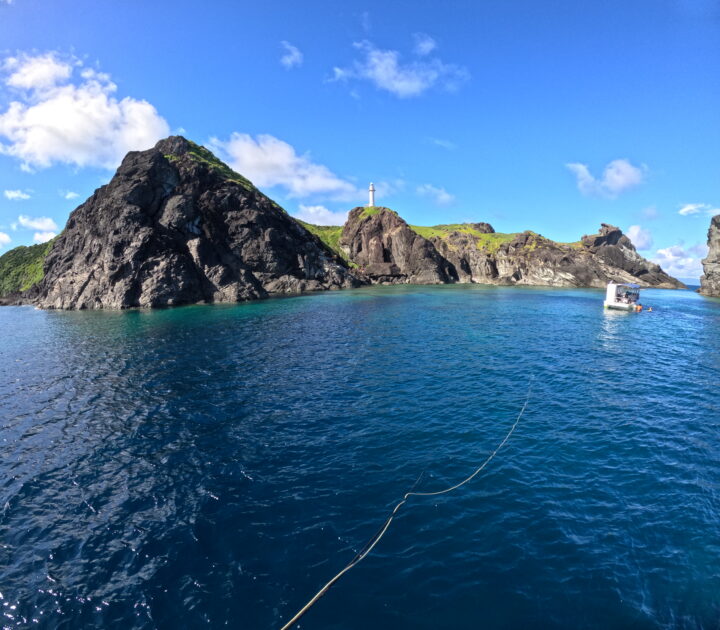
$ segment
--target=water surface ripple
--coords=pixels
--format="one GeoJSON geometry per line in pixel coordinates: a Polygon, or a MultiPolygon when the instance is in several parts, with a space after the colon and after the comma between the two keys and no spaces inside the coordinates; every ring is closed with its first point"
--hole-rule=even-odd
{"type": "Polygon", "coordinates": [[[410,500],[374,552],[322,598],[302,622],[304,628],[719,628],[720,612],[720,303],[689,292],[647,291],[642,295],[654,312],[637,315],[602,312],[602,291],[445,286],[441,287],[380,287],[231,306],[199,306],[149,312],[43,312],[24,307],[0,308],[0,607],[2,627],[80,628],[278,627],[349,561],[424,470],[419,490],[430,491],[455,483],[470,473],[506,434],[533,384],[528,408],[511,440],[481,476],[451,495],[410,500]]]}

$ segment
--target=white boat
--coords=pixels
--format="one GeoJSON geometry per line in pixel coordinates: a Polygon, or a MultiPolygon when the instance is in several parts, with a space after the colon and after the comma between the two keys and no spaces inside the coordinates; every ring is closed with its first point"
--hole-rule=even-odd
{"type": "Polygon", "coordinates": [[[638,312],[642,311],[642,306],[639,302],[639,295],[640,287],[636,284],[627,284],[609,283],[606,292],[606,297],[604,303],[604,308],[634,312],[638,312]]]}

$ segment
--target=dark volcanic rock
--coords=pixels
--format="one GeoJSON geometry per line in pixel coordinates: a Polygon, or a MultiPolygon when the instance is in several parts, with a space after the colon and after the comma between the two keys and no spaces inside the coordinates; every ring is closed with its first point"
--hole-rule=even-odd
{"type": "Polygon", "coordinates": [[[701,278],[701,287],[699,292],[705,295],[713,297],[720,297],[720,215],[717,215],[712,218],[708,234],[708,243],[709,250],[706,258],[702,261],[704,274],[701,278]]]}
{"type": "Polygon", "coordinates": [[[581,242],[569,244],[558,243],[529,231],[518,234],[502,235],[473,229],[476,224],[465,224],[457,228],[442,231],[431,239],[436,248],[453,266],[460,282],[579,287],[603,287],[610,281],[635,283],[663,288],[685,288],[682,283],[664,273],[660,267],[640,257],[630,240],[617,228],[603,223],[599,234],[583,237],[581,242]]]}
{"type": "Polygon", "coordinates": [[[129,153],[108,185],[102,187],[72,213],[66,227],[46,259],[44,279],[24,299],[45,308],[80,309],[151,307],[201,302],[232,302],[282,294],[353,286],[359,282],[336,255],[249,182],[215,158],[209,151],[178,136],[162,140],[151,150],[129,153]]]}
{"type": "Polygon", "coordinates": [[[630,239],[617,227],[603,223],[600,230],[599,234],[583,237],[581,242],[593,255],[603,271],[611,278],[620,280],[623,273],[629,274],[630,279],[621,281],[632,281],[645,286],[676,289],[681,288],[687,288],[683,283],[665,273],[660,266],[647,260],[638,254],[630,239]]]}
{"type": "Polygon", "coordinates": [[[441,284],[455,281],[457,277],[451,264],[439,255],[432,243],[415,232],[392,210],[382,207],[370,208],[356,207],[350,212],[340,238],[339,245],[352,261],[360,267],[361,271],[372,283],[386,283],[441,284]]]}

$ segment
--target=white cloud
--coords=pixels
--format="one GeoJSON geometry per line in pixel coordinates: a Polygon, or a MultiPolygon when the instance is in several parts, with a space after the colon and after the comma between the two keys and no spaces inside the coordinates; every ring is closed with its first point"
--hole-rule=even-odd
{"type": "Polygon", "coordinates": [[[687,216],[701,214],[713,216],[716,214],[720,214],[720,208],[714,207],[709,204],[703,203],[695,203],[682,205],[678,213],[683,216],[687,216]]]}
{"type": "Polygon", "coordinates": [[[428,138],[429,142],[435,145],[443,148],[450,151],[456,149],[457,145],[451,141],[437,138],[428,138]]]}
{"type": "Polygon", "coordinates": [[[387,91],[401,98],[418,96],[430,88],[436,86],[449,91],[454,90],[470,76],[465,68],[452,64],[446,64],[438,59],[401,63],[399,51],[392,50],[381,50],[368,41],[354,43],[354,47],[361,51],[364,56],[362,60],[355,60],[349,68],[334,67],[332,81],[346,81],[351,79],[368,80],[379,89],[387,91]]]}
{"type": "Polygon", "coordinates": [[[315,195],[346,201],[362,198],[362,193],[351,182],[336,175],[326,166],[313,162],[308,154],[298,155],[293,146],[271,135],[262,134],[254,138],[250,135],[235,132],[225,142],[212,137],[210,144],[212,148],[226,158],[232,168],[247,177],[258,187],[282,187],[290,197],[300,198],[315,195]]]}
{"type": "Polygon", "coordinates": [[[4,245],[5,245],[9,244],[12,240],[9,235],[3,232],[0,232],[0,247],[4,245]]]}
{"type": "Polygon", "coordinates": [[[662,249],[658,249],[652,261],[661,266],[666,272],[675,277],[684,278],[698,278],[703,272],[701,261],[702,256],[697,255],[702,251],[700,248],[701,244],[699,244],[687,250],[681,245],[677,245],[662,249]]]}
{"type": "Polygon", "coordinates": [[[633,244],[638,250],[646,250],[651,248],[653,243],[651,232],[648,230],[643,228],[639,225],[632,225],[627,229],[626,234],[633,244]]]}
{"type": "Polygon", "coordinates": [[[430,184],[424,184],[417,187],[416,191],[419,195],[432,198],[437,205],[451,205],[455,200],[455,196],[449,193],[443,188],[434,186],[430,184]]]}
{"type": "Polygon", "coordinates": [[[303,53],[295,46],[286,41],[282,41],[281,44],[285,50],[285,54],[280,57],[280,63],[287,69],[302,65],[303,60],[303,53]]]}
{"type": "Polygon", "coordinates": [[[67,200],[72,200],[76,199],[80,196],[78,193],[71,191],[61,191],[63,190],[59,191],[60,196],[67,200]]]}
{"type": "Polygon", "coordinates": [[[590,172],[587,165],[580,163],[569,163],[565,165],[576,177],[578,188],[582,194],[590,196],[601,196],[613,198],[623,192],[640,184],[643,180],[647,167],[637,167],[633,165],[626,159],[616,159],[607,164],[600,179],[596,179],[590,172]]]}
{"type": "Polygon", "coordinates": [[[421,33],[417,33],[413,36],[415,41],[414,48],[414,53],[419,56],[424,56],[429,54],[437,48],[437,44],[435,40],[427,34],[421,33]]]}
{"type": "Polygon", "coordinates": [[[402,179],[399,178],[392,181],[381,181],[374,185],[376,192],[375,196],[376,200],[380,200],[385,197],[389,197],[405,190],[406,182],[402,179]]]}
{"type": "Polygon", "coordinates": [[[58,227],[54,220],[48,217],[40,217],[34,218],[24,215],[20,215],[18,218],[19,225],[25,228],[46,231],[58,230],[58,227]]]}
{"type": "Polygon", "coordinates": [[[54,52],[43,55],[32,57],[8,57],[4,63],[4,69],[10,73],[6,81],[7,85],[11,87],[32,90],[43,90],[51,87],[70,78],[73,69],[70,63],[60,60],[54,52]]]}
{"type": "Polygon", "coordinates": [[[56,232],[47,231],[49,232],[36,232],[33,237],[34,242],[39,243],[44,243],[50,240],[56,236],[56,232]]]}
{"type": "Polygon", "coordinates": [[[348,212],[334,212],[321,205],[300,205],[299,211],[293,215],[305,222],[317,225],[330,225],[334,226],[343,225],[347,219],[348,212]]]}
{"type": "Polygon", "coordinates": [[[0,135],[6,142],[0,144],[0,152],[22,160],[21,168],[26,171],[48,167],[55,163],[63,163],[81,167],[96,166],[112,169],[116,167],[128,151],[148,148],[169,133],[169,126],[149,102],[128,97],[118,99],[115,95],[117,88],[108,75],[88,68],[82,69],[82,62],[74,58],[62,61],[55,52],[38,56],[23,55],[7,59],[3,65],[6,86],[17,91],[17,100],[12,101],[6,111],[0,114],[0,135]]]}
{"type": "Polygon", "coordinates": [[[4,190],[4,196],[9,200],[25,200],[30,199],[31,196],[27,193],[20,190],[4,190]]]}

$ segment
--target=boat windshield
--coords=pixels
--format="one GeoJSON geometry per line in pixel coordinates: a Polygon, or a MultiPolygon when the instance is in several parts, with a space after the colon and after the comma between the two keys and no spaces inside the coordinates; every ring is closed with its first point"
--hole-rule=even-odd
{"type": "Polygon", "coordinates": [[[627,287],[619,286],[616,293],[616,299],[623,303],[633,303],[637,301],[639,297],[639,293],[637,290],[628,288],[627,287]]]}

